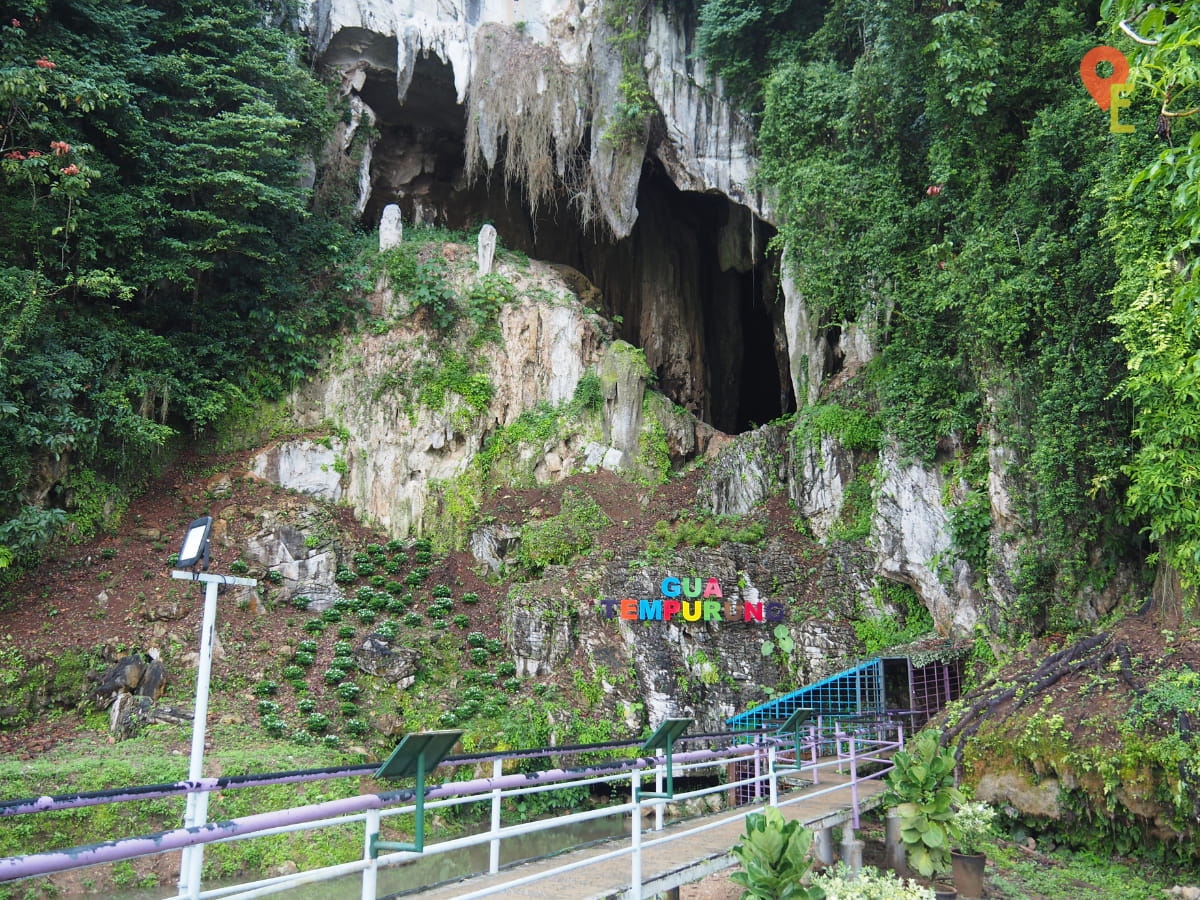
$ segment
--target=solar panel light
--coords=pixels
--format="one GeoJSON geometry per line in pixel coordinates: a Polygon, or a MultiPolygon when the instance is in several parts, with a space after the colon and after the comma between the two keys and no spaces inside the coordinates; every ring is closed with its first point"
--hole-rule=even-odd
{"type": "Polygon", "coordinates": [[[195,519],[189,526],[182,545],[177,563],[179,568],[194,568],[201,560],[203,564],[201,571],[206,571],[209,563],[209,542],[213,518],[206,516],[195,519]]]}

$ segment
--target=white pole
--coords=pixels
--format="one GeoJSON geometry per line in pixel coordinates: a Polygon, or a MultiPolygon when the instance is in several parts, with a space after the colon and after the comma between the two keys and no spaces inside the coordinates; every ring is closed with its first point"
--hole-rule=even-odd
{"type": "MultiPolygon", "coordinates": [[[[497,834],[501,825],[501,808],[502,790],[498,787],[492,790],[491,813],[491,834],[497,834]]],[[[493,838],[489,845],[489,874],[495,874],[499,871],[500,849],[500,838],[493,838]]],[[[500,758],[493,761],[493,778],[498,781],[503,773],[503,762],[500,758]]]]}
{"type": "MultiPolygon", "coordinates": [[[[201,642],[188,779],[194,783],[203,777],[203,758],[213,649],[215,636],[216,606],[219,583],[256,587],[257,580],[203,573],[175,570],[171,577],[181,580],[205,582],[205,597],[201,631],[201,642]]],[[[185,848],[182,853],[179,887],[180,895],[195,900],[199,899],[204,844],[199,844],[185,848]]],[[[194,791],[188,794],[184,823],[185,828],[202,825],[207,821],[208,792],[194,791]]]]}
{"type": "Polygon", "coordinates": [[[368,863],[363,872],[361,895],[362,900],[377,900],[377,887],[378,859],[372,855],[372,844],[380,829],[380,811],[376,809],[370,809],[366,811],[364,832],[365,836],[364,847],[364,860],[368,863]]]}
{"type": "Polygon", "coordinates": [[[632,791],[633,807],[631,819],[631,843],[632,847],[631,862],[631,879],[630,900],[642,900],[642,877],[641,834],[642,824],[640,792],[641,769],[632,775],[632,791]]]}

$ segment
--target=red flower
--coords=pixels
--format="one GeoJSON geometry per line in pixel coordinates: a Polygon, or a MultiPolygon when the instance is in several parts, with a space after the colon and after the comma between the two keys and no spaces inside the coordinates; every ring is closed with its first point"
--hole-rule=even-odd
{"type": "Polygon", "coordinates": [[[4,158],[8,159],[19,160],[23,160],[27,157],[23,154],[18,151],[12,151],[5,154],[4,158]]]}
{"type": "Polygon", "coordinates": [[[56,156],[64,155],[70,152],[71,146],[67,142],[61,141],[50,141],[50,147],[56,156]]]}
{"type": "Polygon", "coordinates": [[[38,151],[32,150],[28,152],[27,157],[31,159],[40,157],[43,155],[38,151]]]}
{"type": "Polygon", "coordinates": [[[35,65],[43,69],[55,69],[57,64],[43,57],[35,60],[35,65]]]}
{"type": "Polygon", "coordinates": [[[12,18],[10,23],[12,28],[21,28],[21,23],[17,18],[12,18]]]}
{"type": "Polygon", "coordinates": [[[927,196],[936,196],[941,193],[944,185],[930,185],[926,190],[927,196]]]}
{"type": "Polygon", "coordinates": [[[80,171],[77,165],[71,164],[60,169],[60,172],[65,175],[74,175],[79,174],[80,171]]]}

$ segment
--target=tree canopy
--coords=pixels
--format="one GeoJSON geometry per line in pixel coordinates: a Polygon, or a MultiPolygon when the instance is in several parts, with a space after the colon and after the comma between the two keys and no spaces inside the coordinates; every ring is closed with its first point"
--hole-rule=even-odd
{"type": "Polygon", "coordinates": [[[315,363],[313,340],[345,311],[339,290],[315,291],[313,278],[331,259],[346,230],[309,214],[311,191],[304,183],[303,165],[314,161],[331,126],[326,90],[304,65],[304,44],[269,21],[265,11],[249,0],[166,0],[121,4],[76,0],[19,0],[0,24],[0,510],[0,543],[25,553],[61,520],[64,490],[98,502],[115,480],[146,471],[145,459],[182,427],[202,428],[246,396],[276,396],[315,363]],[[69,460],[71,474],[43,498],[52,480],[34,477],[38,467],[54,469],[69,460]]]}

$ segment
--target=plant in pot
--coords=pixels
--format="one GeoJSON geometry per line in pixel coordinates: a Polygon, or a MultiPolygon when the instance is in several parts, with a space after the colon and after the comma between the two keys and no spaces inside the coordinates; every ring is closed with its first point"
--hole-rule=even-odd
{"type": "Polygon", "coordinates": [[[826,895],[822,889],[802,883],[812,866],[808,853],[814,834],[798,821],[786,822],[777,808],[767,807],[763,813],[752,813],[746,819],[746,834],[732,851],[745,870],[731,874],[730,880],[746,889],[741,896],[743,900],[822,900],[826,895]]]}
{"type": "Polygon", "coordinates": [[[952,821],[952,828],[955,838],[951,848],[951,855],[954,883],[959,896],[963,898],[982,898],[984,869],[985,865],[984,844],[993,835],[993,824],[996,814],[995,810],[985,803],[973,801],[961,804],[955,812],[952,821]]]}
{"type": "Polygon", "coordinates": [[[939,747],[935,732],[922,732],[909,742],[908,749],[896,753],[893,758],[894,767],[886,779],[888,790],[883,804],[899,818],[901,840],[907,851],[908,864],[925,878],[932,879],[951,870],[950,845],[956,842],[955,808],[966,800],[954,783],[955,760],[951,751],[939,747]]]}

